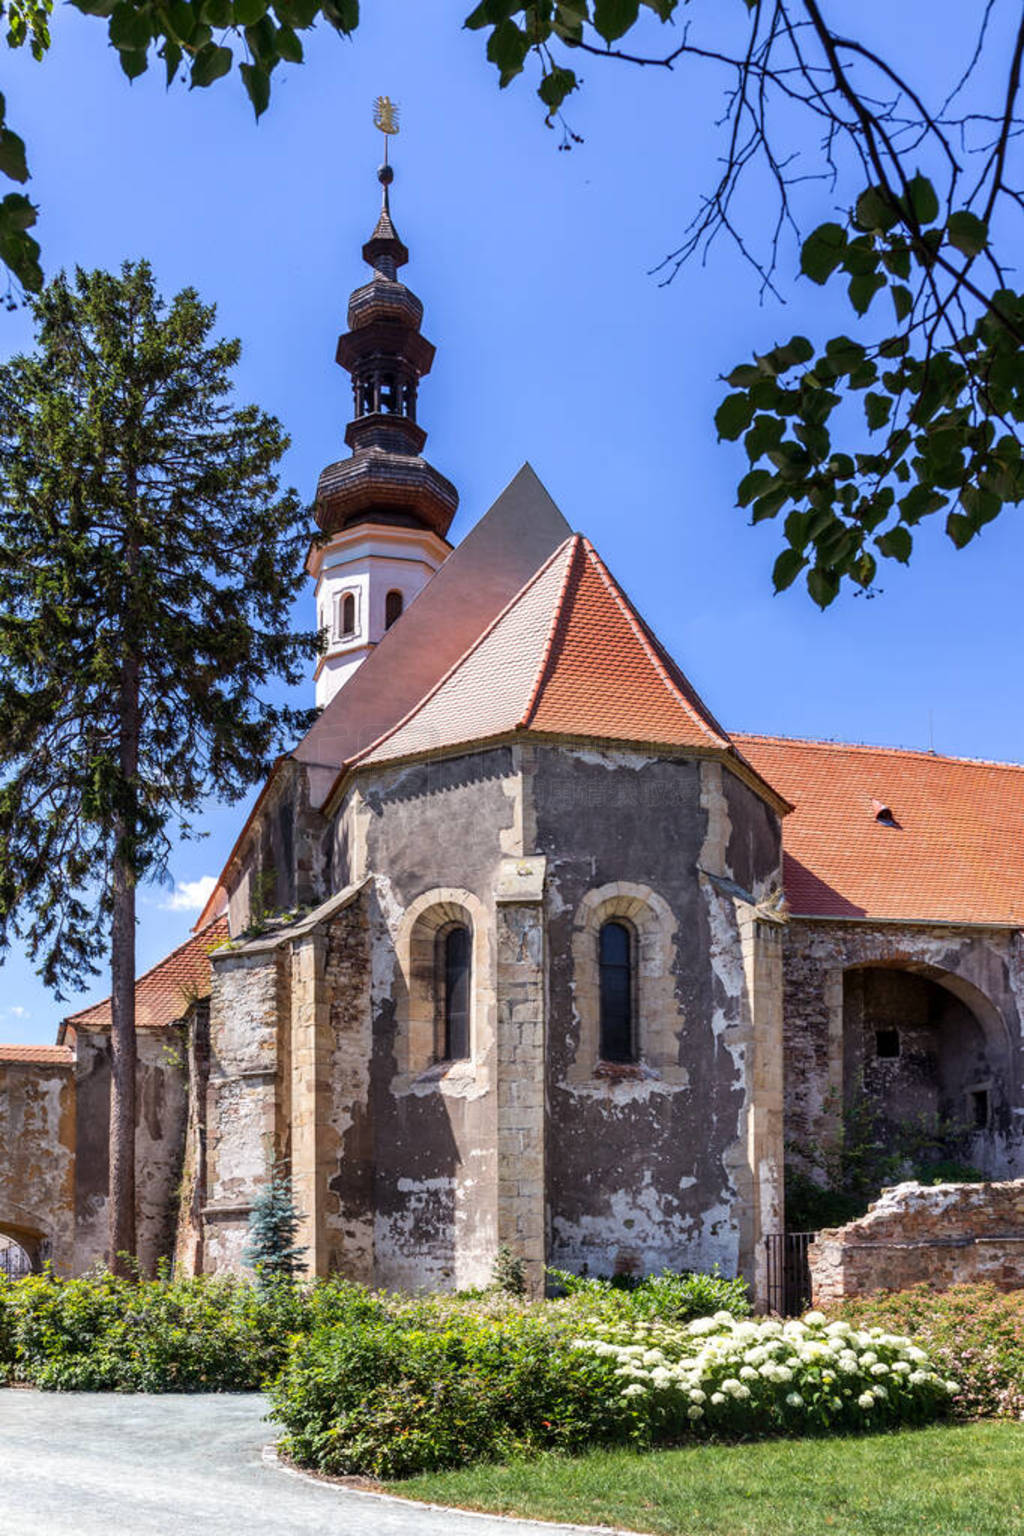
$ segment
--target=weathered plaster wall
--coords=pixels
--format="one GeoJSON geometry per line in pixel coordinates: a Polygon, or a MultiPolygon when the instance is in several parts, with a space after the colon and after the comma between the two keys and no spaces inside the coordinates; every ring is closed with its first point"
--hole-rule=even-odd
{"type": "MultiPolygon", "coordinates": [[[[744,895],[761,900],[779,873],[778,825],[754,794],[715,763],[598,750],[539,748],[530,756],[527,823],[534,822],[536,850],[546,856],[549,970],[547,1182],[552,1263],[595,1273],[689,1267],[752,1271],[764,1180],[777,1189],[782,1147],[755,1149],[749,1115],[758,1089],[751,1013],[756,965],[746,969],[740,915],[744,895]],[[638,1010],[642,1060],[637,1068],[614,1069],[580,1058],[588,1011],[595,1007],[581,972],[580,928],[588,891],[621,888],[622,914],[641,931],[645,909],[654,912],[652,944],[641,943],[638,1010]],[[657,1060],[643,1061],[645,1032],[658,1036],[657,1060]]],[[[760,977],[762,1003],[773,984],[760,977]]],[[[779,1008],[769,1029],[780,1029],[779,1008]]]]}
{"type": "Polygon", "coordinates": [[[276,765],[259,810],[239,849],[228,877],[230,933],[236,938],[264,914],[314,906],[326,898],[331,888],[329,863],[330,847],[326,823],[319,812],[311,809],[308,770],[292,758],[284,758],[276,765]]]}
{"type": "Polygon", "coordinates": [[[12,1236],[25,1248],[35,1266],[49,1258],[58,1273],[70,1273],[74,1266],[74,1236],[75,1095],[72,1063],[0,1062],[0,1231],[12,1236]]]}
{"type": "Polygon", "coordinates": [[[959,1283],[986,1281],[1006,1290],[1024,1287],[1024,1180],[982,1184],[950,1184],[933,1186],[905,1183],[886,1190],[864,1217],[841,1228],[822,1232],[809,1250],[814,1305],[884,1290],[900,1290],[924,1282],[940,1290],[959,1283]]]}
{"type": "Polygon", "coordinates": [[[337,821],[336,872],[343,856],[353,861],[347,873],[356,879],[363,868],[373,872],[371,915],[373,1046],[370,1097],[374,1158],[374,1273],[378,1283],[398,1287],[458,1287],[488,1282],[497,1245],[497,1130],[495,1084],[495,893],[502,857],[521,851],[521,806],[516,753],[506,748],[369,775],[353,790],[337,821]],[[474,931],[472,1059],[441,1069],[408,1070],[408,1003],[414,947],[410,925],[428,916],[435,902],[465,913],[474,931]]]}
{"type": "MultiPolygon", "coordinates": [[[[188,1111],[188,1076],[184,1028],[172,1026],[137,1031],[136,1120],[136,1191],[137,1255],[145,1273],[153,1274],[158,1258],[172,1254],[188,1111]]],[[[75,1047],[76,1128],[75,1185],[75,1243],[74,1272],[81,1273],[95,1264],[108,1262],[108,1157],[110,1086],[110,1046],[107,1032],[78,1029],[75,1047]]]]}
{"type": "Polygon", "coordinates": [[[998,1179],[1024,1173],[1024,1100],[1021,1095],[1021,1019],[1024,1012],[1024,938],[1014,931],[968,927],[827,922],[794,918],[789,923],[785,952],[786,1139],[792,1154],[835,1135],[844,1102],[861,1081],[892,1119],[902,1100],[910,1114],[935,1108],[966,1117],[971,1086],[991,1087],[992,1127],[974,1136],[966,1149],[970,1160],[998,1179]],[[874,1059],[874,1026],[906,1019],[908,1054],[903,1067],[874,1059]],[[931,981],[949,1000],[936,1010],[935,995],[893,981],[888,987],[875,971],[861,973],[859,967],[887,968],[931,981]]]}

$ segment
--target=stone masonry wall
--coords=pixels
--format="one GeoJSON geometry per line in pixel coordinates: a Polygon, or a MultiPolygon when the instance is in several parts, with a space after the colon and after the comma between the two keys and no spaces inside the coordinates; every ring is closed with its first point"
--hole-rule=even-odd
{"type": "Polygon", "coordinates": [[[0,1230],[23,1245],[35,1265],[50,1259],[59,1273],[70,1273],[73,1268],[74,1242],[75,1094],[70,1052],[66,1061],[46,1063],[0,1060],[0,1230]]]}
{"type": "Polygon", "coordinates": [[[997,1183],[924,1186],[910,1181],[886,1190],[862,1218],[841,1228],[823,1231],[809,1249],[813,1303],[818,1305],[883,1290],[902,1290],[925,1281],[941,1291],[956,1283],[987,1281],[1006,1291],[1024,1286],[1024,1179],[997,1183]]]}

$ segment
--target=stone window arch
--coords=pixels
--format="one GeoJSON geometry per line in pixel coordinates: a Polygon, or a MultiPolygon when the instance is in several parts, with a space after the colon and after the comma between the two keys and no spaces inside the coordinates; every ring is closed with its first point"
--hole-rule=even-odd
{"type": "Polygon", "coordinates": [[[607,1074],[659,1078],[667,1083],[687,1084],[689,1075],[679,1063],[679,1043],[685,1020],[676,992],[674,971],[676,920],[667,902],[648,886],[625,882],[615,882],[587,891],[575,915],[572,940],[574,1011],[578,1029],[575,1055],[568,1072],[569,1082],[584,1083],[607,1074]],[[602,1055],[602,986],[601,937],[606,925],[613,925],[629,934],[629,999],[631,1059],[609,1060],[602,1055]]]}
{"type": "Polygon", "coordinates": [[[459,1091],[458,1084],[471,1080],[481,1089],[489,1066],[494,1036],[494,965],[490,915],[478,897],[461,888],[438,888],[424,893],[406,909],[397,935],[396,1020],[397,1092],[425,1090],[435,1083],[459,1091]],[[448,1004],[448,960],[454,960],[452,935],[460,931],[468,935],[465,971],[467,1014],[463,1027],[465,1053],[457,1057],[448,1056],[453,1019],[448,1004]]]}

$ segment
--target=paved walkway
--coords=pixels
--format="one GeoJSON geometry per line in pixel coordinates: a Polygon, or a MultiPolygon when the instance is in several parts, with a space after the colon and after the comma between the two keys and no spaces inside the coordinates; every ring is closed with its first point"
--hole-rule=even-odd
{"type": "Polygon", "coordinates": [[[261,1418],[266,1404],[258,1395],[182,1395],[48,1394],[19,1390],[0,1390],[0,1520],[3,1530],[33,1536],[314,1536],[441,1536],[531,1536],[568,1530],[562,1527],[457,1515],[361,1497],[340,1488],[298,1478],[261,1460],[262,1448],[274,1439],[274,1428],[261,1418]]]}

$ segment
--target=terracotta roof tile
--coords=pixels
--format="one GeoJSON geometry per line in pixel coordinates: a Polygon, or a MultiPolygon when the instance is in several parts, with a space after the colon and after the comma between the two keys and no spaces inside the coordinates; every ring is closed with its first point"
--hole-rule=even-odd
{"type": "MultiPolygon", "coordinates": [[[[208,956],[211,950],[228,938],[227,916],[220,916],[190,938],[137,980],[135,991],[137,1028],[158,1028],[173,1023],[183,1016],[190,998],[209,995],[211,969],[208,956]]],[[[111,1021],[110,997],[63,1020],[66,1025],[95,1029],[109,1029],[111,1021]]]]}
{"type": "Polygon", "coordinates": [[[402,722],[353,761],[379,763],[449,748],[521,730],[727,752],[730,740],[640,618],[589,542],[577,534],[563,543],[433,689],[402,722]]]}
{"type": "Polygon", "coordinates": [[[70,1047],[61,1045],[0,1045],[0,1064],[6,1062],[45,1065],[55,1064],[59,1065],[64,1064],[70,1065],[74,1059],[74,1053],[70,1047]]]}
{"type": "Polygon", "coordinates": [[[925,752],[739,734],[733,738],[757,771],[796,807],[783,823],[786,896],[793,914],[1024,926],[1024,766],[941,756],[925,752]],[[891,810],[891,823],[878,818],[879,806],[891,810]]]}

